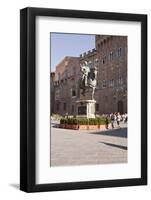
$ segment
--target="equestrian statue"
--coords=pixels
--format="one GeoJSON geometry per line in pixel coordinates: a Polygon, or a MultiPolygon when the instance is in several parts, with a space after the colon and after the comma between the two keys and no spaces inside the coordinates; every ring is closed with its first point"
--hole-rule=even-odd
{"type": "Polygon", "coordinates": [[[82,88],[82,93],[81,93],[84,97],[87,90],[88,92],[91,87],[92,89],[92,99],[94,99],[94,94],[97,82],[96,83],[97,73],[97,67],[91,64],[93,63],[91,62],[88,63],[86,60],[83,64],[80,64],[80,70],[82,73],[81,78],[80,76],[79,85],[81,90],[82,88]]]}

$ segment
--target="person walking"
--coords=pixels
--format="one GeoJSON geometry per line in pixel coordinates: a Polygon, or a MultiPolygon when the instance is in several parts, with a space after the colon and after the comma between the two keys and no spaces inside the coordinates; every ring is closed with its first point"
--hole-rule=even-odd
{"type": "Polygon", "coordinates": [[[113,113],[112,112],[110,116],[112,129],[114,129],[114,120],[115,118],[113,113]]]}
{"type": "Polygon", "coordinates": [[[108,129],[109,122],[108,115],[106,115],[105,120],[106,129],[108,129]]]}
{"type": "Polygon", "coordinates": [[[125,113],[124,116],[124,123],[127,123],[127,113],[125,113]]]}
{"type": "Polygon", "coordinates": [[[122,128],[120,126],[121,116],[119,112],[118,112],[116,117],[118,128],[122,128]]]}

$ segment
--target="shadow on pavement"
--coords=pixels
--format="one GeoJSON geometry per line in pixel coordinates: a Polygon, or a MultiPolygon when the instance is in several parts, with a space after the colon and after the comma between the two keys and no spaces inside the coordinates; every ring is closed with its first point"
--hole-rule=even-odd
{"type": "Polygon", "coordinates": [[[110,136],[123,137],[127,138],[127,128],[122,128],[118,129],[112,130],[113,129],[104,131],[96,132],[89,132],[89,134],[94,134],[101,135],[110,136]]]}
{"type": "Polygon", "coordinates": [[[8,185],[10,185],[10,186],[18,190],[20,189],[20,185],[15,183],[12,183],[8,185]]]}
{"type": "Polygon", "coordinates": [[[124,149],[122,150],[127,150],[127,147],[126,146],[118,145],[110,143],[103,142],[99,142],[99,143],[103,143],[103,144],[117,148],[124,149]]]}

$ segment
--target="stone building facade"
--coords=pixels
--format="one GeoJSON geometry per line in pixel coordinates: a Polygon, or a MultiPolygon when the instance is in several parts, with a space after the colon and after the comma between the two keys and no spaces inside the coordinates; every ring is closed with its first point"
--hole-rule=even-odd
{"type": "Polygon", "coordinates": [[[78,86],[79,74],[80,70],[79,63],[79,57],[71,57],[67,56],[56,66],[55,77],[55,79],[51,85],[54,89],[54,97],[52,94],[51,100],[51,104],[53,104],[53,111],[52,113],[64,115],[67,114],[74,115],[75,113],[75,108],[76,102],[78,98],[79,94],[78,93],[79,91],[78,86]]]}
{"type": "Polygon", "coordinates": [[[96,36],[96,47],[97,57],[99,61],[98,72],[98,83],[97,81],[98,87],[95,96],[98,106],[97,113],[103,113],[118,112],[123,113],[127,112],[127,37],[123,36],[98,36],[100,35],[96,36]]]}
{"type": "Polygon", "coordinates": [[[51,101],[50,110],[51,116],[54,112],[55,114],[54,104],[55,106],[55,88],[56,90],[55,86],[54,82],[55,84],[55,72],[53,72],[51,73],[50,82],[51,88],[50,95],[51,101]]]}
{"type": "Polygon", "coordinates": [[[53,104],[53,113],[57,113],[63,115],[67,114],[72,115],[76,115],[76,101],[79,100],[80,94],[80,90],[78,84],[80,72],[80,64],[86,61],[91,61],[93,65],[97,59],[97,67],[98,71],[97,78],[97,87],[95,91],[94,99],[96,100],[96,114],[108,114],[112,112],[118,112],[123,113],[127,112],[127,36],[109,36],[95,35],[95,46],[96,48],[82,54],[78,57],[66,57],[56,66],[55,77],[53,80],[53,84],[51,83],[54,92],[51,99],[51,104],[53,104]]]}

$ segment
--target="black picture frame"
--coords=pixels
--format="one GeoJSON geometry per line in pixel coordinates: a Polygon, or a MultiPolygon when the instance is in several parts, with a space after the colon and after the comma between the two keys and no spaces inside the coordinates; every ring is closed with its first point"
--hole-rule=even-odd
{"type": "Polygon", "coordinates": [[[27,192],[38,192],[51,191],[64,190],[87,189],[94,188],[117,187],[126,186],[143,185],[147,185],[147,15],[139,14],[114,13],[108,12],[100,12],[77,10],[52,9],[44,8],[35,8],[29,7],[21,10],[20,13],[20,190],[27,192]],[[35,74],[36,70],[35,59],[35,20],[37,16],[44,16],[65,17],[72,18],[95,19],[111,20],[137,22],[141,22],[141,91],[141,156],[141,178],[134,178],[130,179],[89,181],[80,182],[60,183],[40,184],[36,184],[35,180],[36,178],[36,169],[35,156],[36,152],[35,148],[36,142],[35,144],[36,131],[35,127],[36,123],[35,118],[35,110],[36,112],[35,103],[36,99],[35,90],[36,85],[35,84],[36,75],[35,74]]]}

